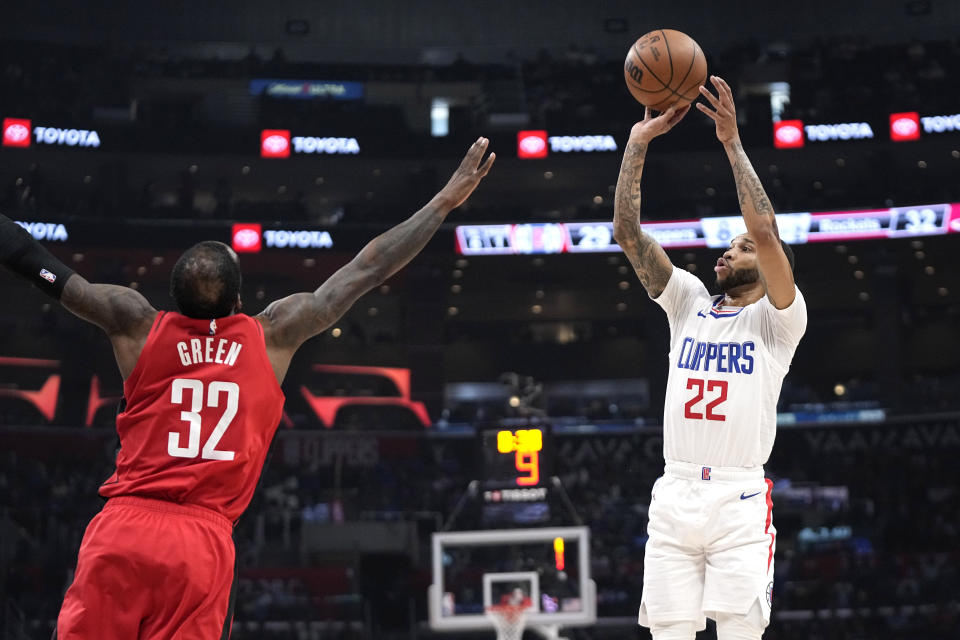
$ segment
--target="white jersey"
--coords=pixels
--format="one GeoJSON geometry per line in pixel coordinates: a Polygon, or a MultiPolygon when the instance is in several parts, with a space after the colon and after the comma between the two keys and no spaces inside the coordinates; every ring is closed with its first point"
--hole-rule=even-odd
{"type": "Polygon", "coordinates": [[[765,296],[757,302],[743,307],[719,306],[723,296],[712,297],[699,279],[682,269],[675,268],[662,294],[654,299],[666,312],[671,332],[669,371],[664,410],[664,460],[720,467],[758,468],[766,462],[772,450],[776,428],[776,408],[782,382],[807,323],[806,304],[798,288],[792,305],[779,311],[765,296]]]}

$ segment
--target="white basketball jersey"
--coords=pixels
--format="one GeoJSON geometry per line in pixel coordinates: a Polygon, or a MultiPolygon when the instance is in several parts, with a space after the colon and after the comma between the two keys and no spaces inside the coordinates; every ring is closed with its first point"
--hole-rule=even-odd
{"type": "Polygon", "coordinates": [[[682,269],[676,268],[662,294],[654,299],[666,312],[671,332],[668,379],[664,413],[664,459],[706,466],[755,468],[763,466],[771,452],[776,432],[776,408],[782,382],[807,323],[806,304],[798,288],[792,305],[779,311],[765,296],[757,302],[743,307],[718,306],[723,296],[712,297],[699,279],[682,269]]]}

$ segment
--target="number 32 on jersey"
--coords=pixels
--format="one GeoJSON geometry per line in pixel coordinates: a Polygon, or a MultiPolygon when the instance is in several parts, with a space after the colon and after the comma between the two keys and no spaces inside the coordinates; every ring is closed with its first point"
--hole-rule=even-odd
{"type": "Polygon", "coordinates": [[[237,413],[239,401],[239,385],[233,382],[213,381],[208,384],[205,395],[202,380],[177,378],[173,380],[171,387],[171,402],[175,405],[189,405],[189,410],[180,411],[180,419],[189,424],[189,434],[186,446],[180,446],[182,433],[175,431],[168,432],[168,455],[180,458],[200,458],[210,460],[232,461],[236,452],[220,450],[216,448],[237,413]],[[201,450],[200,443],[202,426],[200,413],[206,400],[206,407],[219,408],[222,394],[226,394],[226,402],[224,411],[212,432],[206,440],[201,450]],[[189,392],[189,401],[185,396],[185,392],[189,392]]]}

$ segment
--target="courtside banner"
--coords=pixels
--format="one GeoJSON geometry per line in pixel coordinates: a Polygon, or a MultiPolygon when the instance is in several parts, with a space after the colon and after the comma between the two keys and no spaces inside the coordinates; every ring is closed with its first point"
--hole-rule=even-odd
{"type": "MultiPolygon", "coordinates": [[[[811,242],[848,241],[926,236],[960,232],[960,203],[950,203],[851,211],[784,213],[776,216],[781,236],[789,244],[802,244],[811,242]]],[[[461,225],[456,227],[456,251],[463,255],[490,255],[615,252],[621,250],[613,238],[612,221],[592,222],[499,224],[495,225],[461,225]]],[[[732,238],[747,231],[741,216],[722,216],[693,220],[643,223],[643,228],[665,248],[727,247],[732,238]]]]}

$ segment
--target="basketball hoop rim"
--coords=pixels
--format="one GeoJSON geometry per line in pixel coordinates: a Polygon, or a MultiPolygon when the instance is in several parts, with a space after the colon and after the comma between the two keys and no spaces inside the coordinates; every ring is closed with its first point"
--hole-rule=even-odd
{"type": "Polygon", "coordinates": [[[529,600],[525,600],[522,604],[513,604],[503,603],[490,605],[485,607],[485,611],[488,615],[500,618],[509,624],[514,624],[523,618],[529,610],[531,603],[529,600]]]}

